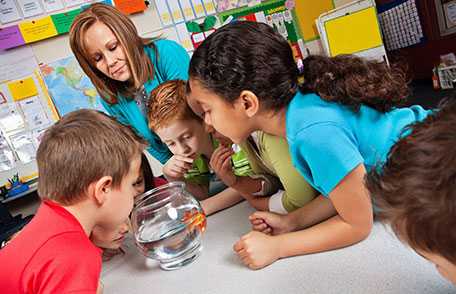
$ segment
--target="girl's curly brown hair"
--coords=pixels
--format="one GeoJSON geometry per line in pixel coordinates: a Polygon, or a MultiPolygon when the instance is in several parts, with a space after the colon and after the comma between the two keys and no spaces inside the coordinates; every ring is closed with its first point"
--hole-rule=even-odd
{"type": "Polygon", "coordinates": [[[334,57],[329,57],[316,55],[312,55],[304,59],[303,64],[303,69],[304,83],[300,88],[307,92],[315,92],[322,98],[328,101],[337,102],[351,107],[355,112],[359,111],[362,104],[372,107],[381,112],[388,112],[393,108],[404,104],[409,93],[407,77],[404,70],[396,65],[389,67],[386,63],[362,58],[352,55],[341,55],[334,57]]]}

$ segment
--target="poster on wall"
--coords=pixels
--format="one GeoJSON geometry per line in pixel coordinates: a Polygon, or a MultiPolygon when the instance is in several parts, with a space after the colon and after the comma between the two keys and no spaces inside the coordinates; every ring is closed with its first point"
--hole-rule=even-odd
{"type": "Polygon", "coordinates": [[[4,24],[18,20],[21,18],[19,11],[15,3],[15,1],[0,1],[0,23],[4,24]]]}
{"type": "Polygon", "coordinates": [[[17,0],[20,8],[21,8],[24,17],[26,18],[39,15],[43,13],[44,12],[38,0],[17,0]]]}
{"type": "Polygon", "coordinates": [[[288,40],[292,48],[295,59],[298,60],[303,58],[303,54],[299,45],[300,36],[299,36],[295,27],[294,20],[291,12],[286,5],[287,1],[283,0],[277,0],[275,1],[270,1],[259,4],[252,7],[248,6],[230,11],[226,11],[219,14],[221,22],[225,22],[230,17],[236,20],[246,20],[266,23],[272,27],[285,38],[288,40]]]}
{"type": "Polygon", "coordinates": [[[42,66],[41,71],[44,77],[44,81],[48,89],[55,106],[60,116],[63,116],[72,111],[85,108],[94,109],[101,111],[105,111],[100,101],[100,99],[95,87],[80,67],[75,57],[71,56],[42,66]]]}
{"type": "Polygon", "coordinates": [[[445,17],[446,19],[447,27],[450,28],[456,27],[456,0],[454,0],[444,4],[443,8],[444,8],[445,17]]]}

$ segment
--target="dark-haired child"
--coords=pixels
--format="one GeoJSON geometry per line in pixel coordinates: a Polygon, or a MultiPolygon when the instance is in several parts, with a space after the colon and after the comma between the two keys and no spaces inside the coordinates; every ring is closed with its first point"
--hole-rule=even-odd
{"type": "Polygon", "coordinates": [[[445,107],[422,122],[413,125],[410,135],[398,141],[391,150],[386,163],[381,170],[374,169],[368,175],[366,185],[379,209],[378,218],[391,225],[397,236],[404,242],[410,245],[416,252],[432,262],[443,277],[456,284],[456,219],[456,103],[445,107]]]}
{"type": "MultiPolygon", "coordinates": [[[[324,196],[330,199],[336,211],[335,215],[327,215],[319,206],[322,198],[317,197],[307,205],[315,205],[311,213],[302,213],[304,207],[284,216],[266,212],[256,212],[250,217],[254,230],[241,238],[233,248],[245,264],[254,270],[263,267],[282,257],[320,252],[348,246],[364,239],[369,235],[373,222],[373,212],[371,200],[364,184],[365,173],[378,163],[384,161],[390,148],[400,137],[405,126],[423,119],[430,113],[418,106],[407,108],[395,108],[406,98],[403,90],[406,86],[404,75],[390,69],[386,65],[352,56],[324,59],[329,66],[319,72],[314,84],[306,84],[301,89],[298,80],[298,70],[290,47],[287,41],[266,24],[249,22],[237,22],[226,25],[207,38],[193,54],[189,71],[189,95],[199,103],[203,109],[205,122],[236,143],[242,142],[253,132],[257,130],[287,138],[293,163],[305,179],[324,196]],[[344,65],[351,70],[344,70],[344,65]]],[[[313,81],[310,77],[303,76],[305,80],[313,81]]]]}

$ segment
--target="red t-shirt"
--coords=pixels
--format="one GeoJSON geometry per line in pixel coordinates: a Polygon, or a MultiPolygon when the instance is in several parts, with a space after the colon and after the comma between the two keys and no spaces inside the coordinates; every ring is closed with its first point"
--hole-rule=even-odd
{"type": "Polygon", "coordinates": [[[96,293],[98,287],[101,268],[101,251],[89,239],[77,219],[63,207],[51,201],[43,201],[36,215],[12,241],[0,250],[0,286],[1,292],[10,294],[17,293],[96,293]]]}
{"type": "Polygon", "coordinates": [[[153,178],[154,184],[154,188],[159,187],[168,183],[168,181],[167,180],[160,177],[155,177],[153,178]]]}

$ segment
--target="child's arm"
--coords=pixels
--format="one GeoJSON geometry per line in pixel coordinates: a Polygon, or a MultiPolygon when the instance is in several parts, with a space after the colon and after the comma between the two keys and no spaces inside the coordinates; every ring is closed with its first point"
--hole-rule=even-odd
{"type": "Polygon", "coordinates": [[[332,203],[329,199],[321,195],[320,195],[302,207],[286,215],[269,212],[254,212],[249,218],[251,222],[253,230],[262,232],[267,234],[278,235],[296,230],[297,228],[304,229],[321,222],[337,214],[337,212],[332,203]]]}
{"type": "Polygon", "coordinates": [[[226,188],[226,189],[215,195],[209,198],[202,201],[201,204],[207,216],[209,215],[234,205],[238,203],[243,200],[243,199],[239,192],[231,188],[226,188]]]}
{"type": "Polygon", "coordinates": [[[208,186],[204,185],[200,185],[188,182],[189,181],[185,181],[185,186],[187,191],[191,193],[196,199],[201,200],[207,199],[209,197],[209,193],[208,186]]]}
{"type": "MultiPolygon", "coordinates": [[[[253,269],[259,269],[271,263],[280,258],[298,255],[327,251],[351,245],[365,239],[370,233],[373,223],[373,214],[371,201],[364,184],[364,177],[366,173],[364,166],[361,164],[348,174],[329,195],[331,201],[338,214],[318,224],[304,230],[272,236],[254,231],[244,236],[234,245],[234,249],[246,265],[253,269]]],[[[300,229],[308,225],[306,217],[300,209],[286,216],[281,216],[277,223],[268,222],[267,218],[262,219],[271,227],[273,233],[289,232],[291,230],[300,229]]]]}

